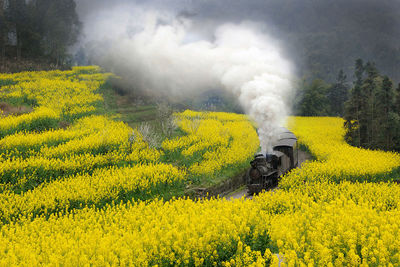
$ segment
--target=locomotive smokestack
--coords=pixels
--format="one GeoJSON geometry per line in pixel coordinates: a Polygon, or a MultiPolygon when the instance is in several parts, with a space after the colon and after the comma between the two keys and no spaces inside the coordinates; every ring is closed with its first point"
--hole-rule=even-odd
{"type": "Polygon", "coordinates": [[[292,92],[291,80],[292,76],[292,65],[283,56],[278,42],[260,30],[260,25],[249,22],[237,24],[223,24],[215,27],[214,32],[205,34],[201,23],[166,12],[153,11],[126,4],[102,10],[100,14],[95,13],[84,23],[84,34],[87,51],[92,61],[130,80],[134,87],[166,94],[175,99],[199,91],[222,87],[236,95],[247,114],[257,123],[260,142],[263,154],[270,150],[274,129],[282,125],[288,112],[287,105],[287,98],[292,92]]]}

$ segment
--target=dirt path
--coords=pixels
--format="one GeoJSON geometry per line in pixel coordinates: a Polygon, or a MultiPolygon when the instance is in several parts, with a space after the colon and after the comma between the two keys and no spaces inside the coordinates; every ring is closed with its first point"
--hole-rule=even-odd
{"type": "Polygon", "coordinates": [[[243,196],[247,198],[252,198],[252,196],[247,196],[247,189],[245,185],[243,185],[238,189],[230,193],[223,197],[230,200],[239,199],[243,197],[243,196]]]}
{"type": "Polygon", "coordinates": [[[302,163],[307,160],[311,160],[312,159],[312,155],[310,155],[310,153],[300,150],[298,152],[298,158],[299,166],[297,167],[301,167],[302,163]]]}

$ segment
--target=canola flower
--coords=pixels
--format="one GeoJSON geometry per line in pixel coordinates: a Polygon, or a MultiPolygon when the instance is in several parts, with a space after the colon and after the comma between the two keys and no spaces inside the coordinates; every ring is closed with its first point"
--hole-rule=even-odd
{"type": "MultiPolygon", "coordinates": [[[[387,210],[373,208],[385,203],[387,197],[399,192],[399,187],[389,184],[386,189],[379,189],[379,184],[364,186],[373,187],[378,191],[385,191],[386,195],[377,199],[370,198],[370,202],[359,199],[357,202],[347,196],[353,187],[361,187],[365,185],[347,183],[343,185],[332,185],[338,192],[347,187],[347,192],[338,195],[332,200],[321,199],[317,200],[300,190],[290,192],[281,190],[264,193],[251,200],[242,199],[233,201],[221,199],[203,200],[199,202],[187,199],[177,199],[166,202],[159,200],[148,202],[136,202],[95,209],[87,207],[81,210],[52,215],[47,219],[42,215],[32,221],[22,218],[15,224],[4,225],[0,232],[0,264],[21,264],[29,262],[35,265],[64,263],[103,265],[117,263],[121,265],[165,265],[176,264],[201,266],[206,264],[211,265],[220,263],[225,266],[264,266],[270,263],[275,266],[280,262],[284,265],[340,266],[399,265],[399,245],[397,237],[400,230],[398,209],[387,210]]],[[[318,190],[331,191],[324,184],[318,190]]],[[[400,204],[397,197],[396,206],[400,204]]]]}
{"type": "Polygon", "coordinates": [[[132,129],[124,123],[110,121],[105,124],[103,128],[100,128],[96,131],[86,136],[74,139],[54,147],[43,146],[40,150],[40,154],[45,157],[64,157],[73,154],[85,153],[106,152],[114,150],[122,150],[127,149],[129,144],[128,142],[129,138],[132,133],[132,129]]]}
{"type": "Polygon", "coordinates": [[[372,181],[385,181],[389,173],[400,166],[400,158],[399,154],[389,152],[375,151],[352,147],[344,142],[343,120],[338,118],[315,118],[295,117],[289,124],[301,143],[306,146],[317,160],[304,163],[301,169],[295,169],[282,179],[280,186],[289,192],[298,194],[298,198],[303,202],[302,206],[281,216],[276,216],[271,224],[271,239],[275,240],[279,250],[281,259],[290,266],[299,265],[348,266],[362,266],[377,265],[394,266],[399,265],[400,256],[396,237],[399,233],[398,219],[400,187],[396,184],[386,183],[368,183],[372,181]]]}
{"type": "Polygon", "coordinates": [[[121,122],[115,122],[103,116],[89,116],[103,98],[95,92],[105,81],[107,74],[98,74],[99,68],[85,67],[63,72],[34,72],[0,75],[1,85],[0,96],[4,101],[35,106],[33,112],[18,116],[1,117],[5,130],[0,142],[0,172],[1,182],[0,205],[1,231],[0,265],[43,264],[62,263],[59,259],[64,258],[64,264],[122,264],[139,265],[147,263],[171,264],[175,263],[201,265],[224,261],[224,265],[259,263],[269,261],[261,253],[240,240],[255,234],[265,239],[265,228],[255,231],[263,218],[253,213],[244,222],[239,215],[221,221],[214,227],[210,227],[216,220],[206,223],[206,218],[215,213],[215,203],[220,203],[222,210],[216,212],[221,215],[234,210],[239,214],[244,202],[238,202],[236,207],[227,202],[216,200],[202,204],[188,200],[139,202],[131,201],[137,195],[157,195],[158,191],[186,181],[189,174],[212,174],[219,170],[239,164],[251,157],[258,146],[258,140],[254,130],[245,116],[225,113],[186,112],[175,114],[178,125],[187,135],[163,142],[163,148],[167,153],[175,151],[190,162],[199,156],[209,163],[202,163],[197,172],[192,165],[178,167],[161,162],[163,152],[149,147],[140,134],[121,122]],[[37,236],[41,241],[26,233],[33,246],[19,247],[16,234],[12,239],[12,228],[40,222],[45,224],[27,229],[41,231],[37,236]],[[80,224],[65,222],[63,230],[75,237],[65,235],[71,241],[63,242],[59,232],[53,232],[58,237],[50,236],[45,225],[54,220],[70,219],[78,223],[80,214],[84,214],[80,224]],[[99,217],[97,230],[88,233],[88,240],[64,227],[75,225],[77,230],[90,221],[85,221],[89,213],[99,217]],[[37,110],[47,110],[55,114],[54,124],[39,129],[35,123],[28,127],[37,110]],[[72,241],[75,247],[87,246],[77,258],[76,250],[69,250],[73,253],[59,257],[72,241]],[[234,157],[214,163],[212,157],[220,157],[222,153],[241,153],[241,158],[234,157]],[[98,241],[112,253],[107,255],[90,247],[98,241]],[[136,246],[126,239],[128,232],[126,227],[131,229],[131,238],[141,246],[136,246]],[[110,228],[109,239],[104,239],[100,232],[110,228]],[[164,218],[166,229],[159,225],[159,218],[164,218]],[[55,246],[48,242],[47,237],[60,243],[55,246]],[[60,128],[60,121],[68,121],[66,128],[60,128]],[[149,242],[157,242],[153,252],[149,242]],[[181,217],[188,209],[192,210],[185,218],[181,217]],[[62,249],[57,252],[51,252],[51,247],[62,249]],[[179,228],[184,229],[185,236],[181,236],[179,228]],[[37,249],[52,254],[39,254],[37,249]],[[147,224],[149,217],[156,220],[147,224]],[[226,232],[221,240],[220,231],[226,232]],[[195,219],[194,214],[204,214],[195,219]],[[192,231],[196,234],[188,240],[192,231]],[[110,240],[116,250],[110,248],[110,240]],[[152,237],[155,232],[158,242],[152,237]],[[90,253],[99,257],[91,258],[90,253]],[[127,204],[114,204],[121,201],[127,204]],[[243,127],[248,129],[242,134],[243,127]]]}
{"type": "Polygon", "coordinates": [[[243,242],[247,239],[254,243],[253,248],[257,249],[257,240],[261,240],[266,238],[265,226],[269,219],[267,214],[256,214],[255,210],[260,210],[262,203],[243,200],[232,202],[217,200],[205,200],[201,202],[181,199],[167,202],[159,201],[130,203],[96,210],[88,208],[61,216],[53,215],[48,219],[41,217],[31,221],[22,219],[20,223],[7,225],[2,228],[0,234],[0,265],[11,265],[29,263],[35,266],[43,264],[100,265],[111,265],[116,264],[125,266],[170,265],[188,265],[201,266],[205,264],[212,265],[224,260],[233,263],[243,261],[247,263],[251,262],[252,253],[243,242]],[[246,255],[248,259],[242,259],[241,255],[246,255]]]}
{"type": "Polygon", "coordinates": [[[204,160],[200,163],[192,165],[189,169],[192,173],[199,174],[208,174],[220,169],[223,166],[236,164],[242,162],[249,162],[259,147],[259,141],[255,130],[251,128],[249,122],[231,122],[226,124],[226,125],[229,130],[231,141],[229,146],[221,146],[207,151],[203,156],[204,160]],[[241,142],[246,141],[245,145],[241,142]]]}
{"type": "MultiPolygon", "coordinates": [[[[94,147],[94,145],[90,139],[98,138],[93,142],[104,144],[108,144],[110,138],[119,138],[121,143],[127,143],[128,137],[127,137],[132,131],[131,129],[121,122],[115,122],[103,116],[88,116],[78,120],[65,129],[51,129],[47,131],[39,132],[19,132],[15,134],[6,136],[0,140],[0,151],[6,154],[7,158],[13,155],[29,156],[40,153],[51,151],[52,154],[61,154],[59,150],[62,150],[69,154],[78,149],[71,144],[83,147],[85,144],[90,147],[94,147]],[[70,150],[66,149],[70,146],[70,150]]],[[[118,141],[114,140],[114,144],[118,141]]],[[[80,150],[84,150],[82,147],[80,150]]]]}
{"type": "MultiPolygon", "coordinates": [[[[26,157],[20,157],[17,149],[7,153],[1,154],[3,159],[0,163],[0,190],[13,188],[24,191],[39,185],[44,182],[71,175],[84,172],[91,172],[95,169],[110,166],[120,166],[130,164],[152,162],[157,162],[162,154],[160,151],[149,148],[148,144],[144,142],[140,134],[136,132],[136,139],[133,143],[129,141],[129,137],[131,129],[121,122],[113,122],[101,117],[90,117],[95,121],[101,122],[106,128],[91,129],[86,127],[85,132],[89,131],[89,135],[83,138],[77,138],[60,145],[51,147],[43,145],[39,151],[29,150],[26,153],[26,146],[22,151],[30,156],[26,157]]],[[[73,128],[82,129],[80,128],[89,125],[81,125],[84,120],[78,122],[73,128]]],[[[17,135],[16,141],[19,136],[24,142],[27,135],[17,135]]],[[[4,139],[10,139],[10,136],[4,139]]],[[[43,137],[40,133],[39,137],[43,137]]]]}
{"type": "Polygon", "coordinates": [[[128,163],[153,162],[158,160],[161,154],[157,151],[150,149],[143,149],[139,151],[133,150],[128,153],[121,151],[111,151],[103,154],[95,155],[88,153],[73,155],[69,157],[60,159],[56,158],[49,159],[44,157],[31,157],[23,159],[13,158],[0,162],[0,182],[15,185],[19,185],[30,184],[29,186],[36,186],[46,181],[49,181],[61,177],[84,172],[90,172],[97,168],[101,167],[125,165],[128,163]]]}
{"type": "Polygon", "coordinates": [[[4,116],[0,118],[0,266],[31,265],[102,265],[144,266],[148,265],[237,266],[344,266],[400,266],[399,240],[400,228],[400,186],[393,183],[371,183],[371,181],[385,181],[388,174],[400,165],[399,154],[350,147],[343,140],[342,120],[337,118],[294,118],[289,124],[302,145],[306,146],[316,158],[286,175],[280,183],[281,190],[263,193],[251,200],[243,199],[232,201],[214,199],[195,201],[183,198],[166,201],[158,198],[158,190],[168,190],[176,184],[184,184],[191,175],[217,175],[220,170],[245,165],[260,145],[252,123],[243,115],[225,113],[185,111],[175,114],[176,123],[185,135],[163,141],[161,150],[150,148],[139,133],[121,122],[116,122],[105,116],[91,115],[103,99],[97,91],[104,83],[109,74],[100,73],[99,67],[78,67],[70,71],[30,72],[11,74],[0,74],[0,98],[11,103],[32,105],[35,109],[29,114],[4,116]],[[139,202],[136,197],[147,196],[157,198],[139,202]],[[66,120],[68,125],[59,128],[66,120]]]}
{"type": "Polygon", "coordinates": [[[386,180],[385,176],[389,175],[394,170],[400,167],[400,155],[396,153],[365,149],[353,147],[347,144],[344,140],[343,120],[339,118],[321,117],[295,117],[290,121],[289,125],[299,140],[299,143],[305,145],[318,160],[305,163],[301,169],[296,169],[284,178],[281,184],[282,187],[300,186],[306,181],[324,181],[326,180],[338,182],[345,180],[372,181],[386,180]]]}
{"type": "Polygon", "coordinates": [[[3,101],[26,105],[36,106],[38,110],[34,112],[20,116],[9,116],[0,118],[0,134],[4,136],[26,128],[27,131],[34,130],[27,127],[20,127],[28,125],[34,121],[48,120],[49,118],[58,120],[63,119],[69,120],[77,118],[93,113],[96,109],[96,104],[103,101],[102,96],[96,92],[112,74],[103,73],[99,73],[99,68],[91,66],[86,68],[79,67],[75,67],[70,71],[29,72],[25,72],[14,74],[0,74],[0,97],[3,101]]]}
{"type": "MultiPolygon", "coordinates": [[[[302,196],[304,202],[296,211],[274,216],[271,223],[270,234],[271,239],[275,241],[282,259],[290,266],[302,265],[323,266],[368,266],[373,265],[396,266],[400,264],[400,245],[397,237],[400,233],[398,202],[390,204],[396,206],[388,210],[373,207],[388,207],[386,201],[390,199],[381,198],[377,200],[370,197],[369,201],[365,201],[357,194],[364,185],[357,184],[349,187],[357,187],[356,192],[351,192],[350,197],[337,192],[334,199],[327,201],[310,201],[310,197],[306,195],[302,196]],[[354,195],[359,201],[353,201],[354,195]]],[[[337,186],[324,184],[324,194],[331,190],[337,186]]],[[[399,188],[394,188],[386,193],[398,193],[399,188]]]]}
{"type": "MultiPolygon", "coordinates": [[[[114,167],[134,167],[138,164],[161,163],[163,151],[149,148],[138,131],[132,129],[122,122],[117,122],[100,115],[81,114],[82,116],[70,117],[74,108],[95,107],[94,103],[103,99],[97,91],[110,74],[99,73],[99,67],[78,67],[68,71],[30,72],[11,74],[0,74],[0,98],[13,103],[37,106],[33,112],[17,116],[10,115],[1,119],[4,124],[16,128],[12,131],[8,131],[0,140],[0,191],[6,194],[24,194],[49,185],[67,181],[78,175],[90,176],[99,171],[114,167]],[[55,123],[50,127],[28,127],[26,122],[34,117],[36,110],[47,110],[56,116],[55,123]],[[65,122],[64,127],[60,129],[60,121],[65,122]],[[18,123],[9,123],[15,119],[18,123]]],[[[190,175],[211,175],[220,170],[242,164],[251,156],[259,145],[254,130],[245,116],[225,113],[210,113],[187,111],[175,114],[177,124],[187,135],[171,140],[164,140],[163,150],[180,154],[190,164],[180,166],[180,170],[185,174],[183,178],[171,180],[187,180],[190,175]],[[238,153],[242,157],[222,157],[224,153],[238,153]],[[202,163],[197,162],[199,157],[204,159],[202,163]],[[221,158],[217,163],[212,157],[221,158]],[[247,128],[246,132],[242,133],[242,128],[247,128]],[[251,147],[245,144],[252,143],[251,147]]],[[[152,185],[157,183],[150,182],[143,176],[143,181],[152,185]]],[[[150,186],[145,190],[151,190],[154,186],[150,186]]],[[[48,208],[43,203],[43,208],[48,208]]]]}
{"type": "Polygon", "coordinates": [[[171,151],[179,151],[183,157],[188,158],[200,153],[202,159],[201,162],[196,162],[187,168],[192,175],[210,175],[228,166],[232,167],[248,161],[259,148],[259,142],[256,132],[246,116],[236,114],[209,112],[196,112],[188,110],[176,115],[177,125],[188,135],[170,140],[165,140],[162,145],[164,149],[171,151]]]}
{"type": "Polygon", "coordinates": [[[97,91],[111,74],[101,73],[99,67],[76,67],[69,71],[29,72],[10,74],[0,74],[0,98],[7,102],[34,106],[33,112],[25,114],[4,116],[0,119],[0,191],[12,190],[18,192],[29,190],[41,184],[79,173],[90,173],[99,168],[159,161],[162,152],[149,148],[139,133],[135,134],[135,140],[129,140],[134,131],[124,123],[114,121],[104,116],[86,114],[88,109],[95,110],[97,101],[102,101],[102,97],[97,91]],[[74,110],[87,110],[77,115],[74,110]],[[65,128],[58,128],[64,124],[65,128]]]}
{"type": "Polygon", "coordinates": [[[0,118],[0,137],[15,133],[19,131],[29,131],[37,129],[41,130],[45,130],[51,128],[56,127],[57,123],[59,119],[59,115],[53,110],[46,107],[38,107],[32,112],[28,114],[24,114],[19,116],[9,116],[0,118]]]}
{"type": "Polygon", "coordinates": [[[153,187],[160,185],[166,185],[176,183],[183,181],[186,175],[184,171],[167,164],[138,164],[132,167],[116,168],[115,167],[98,169],[90,175],[84,174],[71,176],[64,179],[46,183],[32,190],[18,194],[6,191],[0,195],[0,221],[7,222],[14,221],[19,217],[37,216],[39,214],[49,215],[55,212],[87,205],[96,206],[113,201],[129,200],[134,193],[140,193],[140,191],[148,191],[153,187]]]}

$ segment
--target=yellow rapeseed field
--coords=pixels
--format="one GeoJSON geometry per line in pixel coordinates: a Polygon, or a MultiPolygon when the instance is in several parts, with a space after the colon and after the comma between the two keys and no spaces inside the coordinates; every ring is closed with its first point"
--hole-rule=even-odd
{"type": "Polygon", "coordinates": [[[310,266],[400,266],[400,186],[386,181],[393,179],[392,171],[400,166],[400,156],[395,153],[366,150],[349,146],[343,140],[342,120],[338,118],[291,118],[289,126],[315,158],[283,177],[278,190],[263,193],[251,199],[228,200],[216,198],[195,201],[187,198],[162,199],[166,192],[177,192],[201,177],[216,177],[225,170],[246,166],[259,145],[256,132],[246,116],[226,113],[187,111],[175,114],[176,123],[183,134],[163,141],[159,149],[149,146],[139,131],[100,112],[102,97],[99,91],[111,74],[101,73],[99,67],[77,67],[69,71],[31,72],[12,74],[0,74],[0,100],[15,105],[29,105],[33,111],[20,115],[4,115],[0,119],[0,266],[61,266],[172,266],[263,266],[267,265],[310,266]]]}
{"type": "Polygon", "coordinates": [[[376,151],[353,147],[347,144],[343,139],[344,133],[343,122],[342,118],[317,117],[296,117],[289,120],[289,125],[298,138],[300,143],[306,146],[309,150],[317,159],[317,160],[304,164],[301,169],[297,169],[282,181],[281,186],[296,186],[300,185],[306,181],[324,181],[326,180],[339,182],[345,180],[356,181],[377,181],[386,180],[385,176],[389,175],[392,171],[400,166],[400,155],[397,153],[391,153],[380,151],[376,151]]]}
{"type": "Polygon", "coordinates": [[[225,166],[233,165],[247,161],[258,149],[259,143],[257,135],[254,129],[249,122],[246,116],[226,113],[211,113],[188,111],[176,114],[177,124],[188,135],[171,140],[164,140],[163,147],[167,150],[181,150],[181,154],[185,157],[189,157],[198,152],[203,151],[202,162],[196,162],[189,167],[189,172],[195,175],[203,175],[212,174],[225,166]]]}

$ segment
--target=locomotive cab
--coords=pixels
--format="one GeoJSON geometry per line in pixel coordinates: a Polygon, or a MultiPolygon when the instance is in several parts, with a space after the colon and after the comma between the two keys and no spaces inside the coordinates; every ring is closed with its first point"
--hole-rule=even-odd
{"type": "Polygon", "coordinates": [[[246,177],[246,182],[248,189],[248,193],[251,194],[257,193],[262,191],[262,189],[268,188],[277,185],[278,181],[278,171],[277,167],[280,163],[280,158],[275,153],[270,154],[266,154],[265,156],[262,154],[256,154],[254,160],[250,162],[251,167],[248,171],[246,177]]]}

